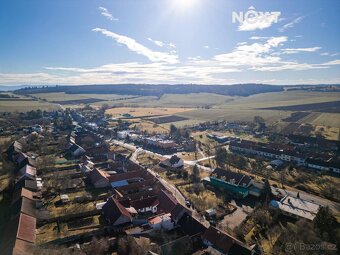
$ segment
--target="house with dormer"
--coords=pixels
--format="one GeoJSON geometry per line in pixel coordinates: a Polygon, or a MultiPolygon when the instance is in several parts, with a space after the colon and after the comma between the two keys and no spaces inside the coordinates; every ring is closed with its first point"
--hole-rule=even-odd
{"type": "Polygon", "coordinates": [[[229,170],[218,168],[216,168],[212,173],[210,176],[209,180],[209,184],[214,187],[216,188],[223,189],[227,192],[230,193],[236,197],[241,198],[245,198],[249,193],[249,189],[252,183],[252,178],[246,175],[239,173],[233,172],[229,170]]]}

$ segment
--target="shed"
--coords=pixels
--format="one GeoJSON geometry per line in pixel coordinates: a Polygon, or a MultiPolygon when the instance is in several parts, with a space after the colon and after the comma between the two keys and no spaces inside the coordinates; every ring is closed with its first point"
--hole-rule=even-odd
{"type": "Polygon", "coordinates": [[[60,198],[63,203],[66,203],[70,201],[69,196],[67,194],[64,194],[60,195],[60,198]]]}

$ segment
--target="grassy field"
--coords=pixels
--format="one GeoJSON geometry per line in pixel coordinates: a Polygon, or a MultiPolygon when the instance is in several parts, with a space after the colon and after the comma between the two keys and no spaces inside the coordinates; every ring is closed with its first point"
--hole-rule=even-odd
{"type": "Polygon", "coordinates": [[[147,107],[170,107],[168,108],[177,107],[187,107],[191,108],[200,107],[207,107],[207,106],[211,107],[217,105],[222,105],[233,100],[237,97],[226,96],[208,93],[193,93],[189,94],[165,94],[159,98],[155,96],[145,96],[129,99],[120,100],[115,102],[111,102],[107,101],[93,104],[96,105],[104,103],[108,103],[110,105],[124,105],[128,106],[133,105],[147,107]]]}
{"type": "Polygon", "coordinates": [[[130,125],[130,128],[134,128],[135,127],[142,131],[145,131],[150,133],[154,132],[159,133],[166,133],[166,135],[169,131],[168,127],[165,127],[161,125],[156,124],[150,121],[144,120],[139,120],[139,122],[138,123],[134,123],[130,125]]]}
{"type": "MultiPolygon", "coordinates": [[[[214,94],[206,93],[196,93],[194,94],[166,94],[164,95],[158,100],[157,104],[162,105],[168,107],[179,107],[177,106],[186,107],[199,107],[212,106],[221,105],[234,100],[235,98],[230,96],[226,96],[214,94]]],[[[156,102],[150,102],[151,104],[156,102]]]]}
{"type": "MultiPolygon", "coordinates": [[[[291,113],[290,111],[269,110],[258,109],[279,106],[284,106],[335,101],[340,97],[340,93],[307,92],[300,92],[282,92],[261,94],[243,98],[235,98],[221,105],[216,105],[210,109],[197,109],[178,114],[177,115],[189,118],[191,120],[187,121],[177,122],[176,125],[184,125],[191,124],[194,122],[217,120],[234,120],[247,121],[252,120],[254,116],[258,115],[263,117],[268,123],[273,123],[280,120],[280,119],[289,117],[291,113]]],[[[306,117],[306,119],[302,122],[316,125],[329,126],[337,128],[340,128],[340,114],[334,113],[317,113],[306,117]]]]}
{"type": "Polygon", "coordinates": [[[228,108],[231,104],[236,107],[241,109],[242,108],[254,109],[271,107],[286,106],[305,104],[317,103],[326,102],[337,101],[340,96],[339,92],[330,93],[324,92],[315,92],[293,91],[284,91],[286,92],[281,92],[267,93],[259,94],[247,97],[241,97],[224,105],[228,108]]]}
{"type": "Polygon", "coordinates": [[[63,92],[57,92],[55,93],[45,93],[31,94],[31,96],[32,96],[49,101],[69,101],[76,100],[87,99],[91,98],[100,99],[104,101],[109,100],[114,100],[124,98],[132,97],[133,96],[126,95],[106,94],[67,94],[63,92]]]}
{"type": "MultiPolygon", "coordinates": [[[[329,93],[325,92],[285,91],[284,92],[264,93],[246,97],[236,97],[205,93],[177,94],[166,94],[160,97],[152,96],[138,96],[107,94],[76,94],[54,93],[31,94],[34,96],[45,99],[48,101],[64,101],[95,99],[103,101],[91,103],[92,106],[99,107],[105,104],[118,107],[109,111],[115,116],[119,116],[123,113],[129,113],[135,116],[148,115],[174,115],[184,117],[189,119],[173,122],[178,127],[195,124],[202,122],[219,120],[242,121],[247,121],[252,120],[254,116],[258,115],[263,117],[269,123],[274,123],[291,115],[292,111],[286,111],[274,109],[263,109],[265,108],[289,106],[337,101],[340,97],[340,92],[329,93]],[[136,109],[136,107],[144,107],[140,109],[136,109]],[[182,108],[189,108],[185,110],[182,108]]],[[[340,128],[340,114],[323,112],[321,113],[312,112],[296,122],[310,124],[317,126],[340,128]]],[[[59,106],[43,102],[29,101],[16,104],[12,102],[0,101],[0,107],[3,112],[5,109],[22,111],[21,110],[42,108],[47,110],[59,106]]],[[[335,138],[340,135],[332,130],[326,136],[335,138]]],[[[159,124],[163,128],[167,129],[171,123],[159,124]]],[[[78,107],[78,105],[74,105],[70,107],[78,107]]]]}
{"type": "Polygon", "coordinates": [[[49,111],[56,110],[60,109],[60,105],[54,104],[47,102],[36,101],[32,100],[28,101],[19,99],[14,99],[12,100],[8,100],[4,101],[0,100],[0,112],[13,112],[17,111],[20,112],[24,112],[33,110],[37,110],[39,109],[43,111],[49,111]]]}
{"type": "Polygon", "coordinates": [[[111,115],[114,117],[125,117],[121,115],[124,114],[129,114],[133,117],[153,116],[162,115],[170,115],[192,110],[191,108],[146,108],[142,107],[138,108],[130,107],[118,107],[116,108],[112,108],[107,110],[106,113],[111,115]]]}
{"type": "Polygon", "coordinates": [[[59,224],[60,230],[60,232],[58,232],[58,226],[56,222],[50,223],[42,226],[37,229],[36,240],[36,244],[40,244],[51,241],[56,239],[74,235],[81,234],[95,230],[100,229],[102,226],[100,222],[99,216],[93,216],[91,217],[83,218],[79,220],[78,218],[78,221],[88,222],[88,224],[83,224],[83,227],[75,228],[71,228],[69,223],[62,222],[59,224]]]}

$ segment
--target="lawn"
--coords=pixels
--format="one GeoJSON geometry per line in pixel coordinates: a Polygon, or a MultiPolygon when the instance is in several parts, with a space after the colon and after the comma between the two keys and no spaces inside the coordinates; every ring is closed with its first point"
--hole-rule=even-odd
{"type": "Polygon", "coordinates": [[[84,233],[99,229],[103,226],[100,221],[100,215],[95,215],[97,216],[93,216],[79,219],[65,223],[64,221],[59,224],[60,229],[60,233],[58,230],[58,226],[56,222],[52,223],[46,224],[37,229],[36,239],[36,243],[39,244],[45,243],[56,239],[65,237],[84,233]]]}
{"type": "Polygon", "coordinates": [[[60,196],[57,196],[52,199],[48,201],[47,210],[48,210],[51,217],[61,216],[70,214],[74,214],[82,212],[91,211],[95,209],[95,204],[99,201],[80,203],[73,203],[72,200],[77,196],[81,196],[86,194],[85,190],[81,191],[79,191],[71,193],[67,193],[71,201],[65,204],[61,203],[60,198],[60,196]]]}
{"type": "Polygon", "coordinates": [[[158,165],[161,160],[158,156],[153,155],[153,154],[151,155],[147,153],[142,153],[144,154],[139,154],[137,158],[138,162],[142,165],[147,165],[145,166],[152,167],[158,165]]]}

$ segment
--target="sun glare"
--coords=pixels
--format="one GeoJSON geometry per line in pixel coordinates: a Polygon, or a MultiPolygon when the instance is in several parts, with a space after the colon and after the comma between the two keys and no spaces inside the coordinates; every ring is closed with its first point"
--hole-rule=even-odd
{"type": "Polygon", "coordinates": [[[178,9],[183,10],[187,10],[193,7],[197,1],[198,0],[170,0],[172,1],[175,8],[178,9]]]}

